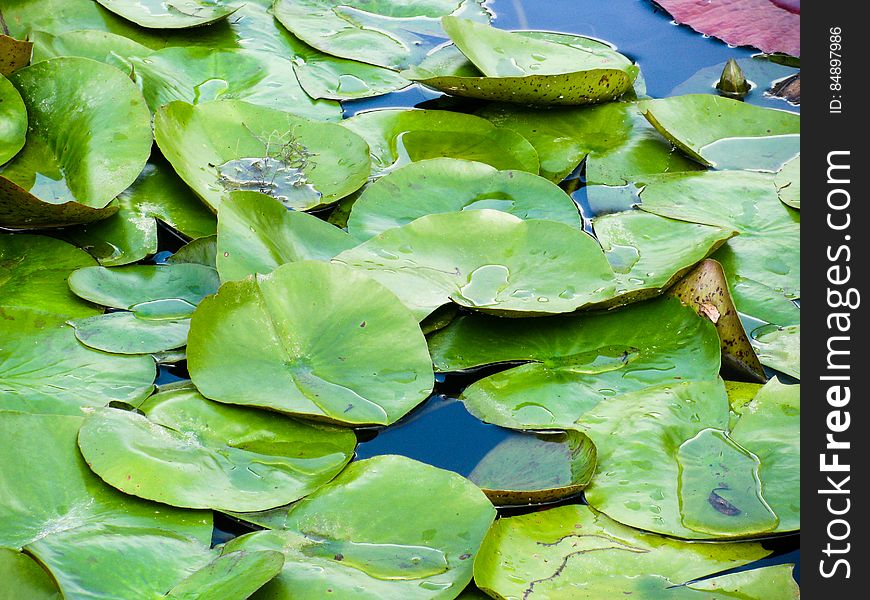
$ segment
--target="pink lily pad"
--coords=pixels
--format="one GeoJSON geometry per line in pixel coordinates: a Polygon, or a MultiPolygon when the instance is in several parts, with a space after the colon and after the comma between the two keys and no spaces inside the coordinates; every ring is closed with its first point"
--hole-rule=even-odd
{"type": "Polygon", "coordinates": [[[715,37],[735,46],[751,46],[768,53],[780,52],[796,57],[800,56],[800,0],[654,0],[673,16],[676,22],[688,25],[698,32],[715,37]]]}

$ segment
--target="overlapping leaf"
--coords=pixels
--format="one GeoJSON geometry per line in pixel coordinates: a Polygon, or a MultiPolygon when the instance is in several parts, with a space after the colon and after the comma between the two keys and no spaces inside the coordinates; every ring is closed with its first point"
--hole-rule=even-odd
{"type": "Polygon", "coordinates": [[[24,146],[28,122],[26,107],[18,91],[4,75],[0,73],[0,165],[12,159],[24,146]]]}
{"type": "Polygon", "coordinates": [[[226,3],[216,0],[96,0],[104,7],[124,18],[146,28],[169,29],[195,27],[209,24],[229,16],[235,10],[226,3]]]}

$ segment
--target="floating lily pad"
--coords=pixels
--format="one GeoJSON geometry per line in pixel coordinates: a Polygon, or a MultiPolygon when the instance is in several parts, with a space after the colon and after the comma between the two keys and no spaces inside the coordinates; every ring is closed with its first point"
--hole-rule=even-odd
{"type": "Polygon", "coordinates": [[[422,60],[427,52],[447,37],[442,28],[440,17],[454,15],[488,23],[490,16],[480,0],[430,0],[423,4],[388,0],[373,2],[366,0],[276,0],[273,9],[276,18],[295,35],[312,46],[330,55],[352,59],[393,69],[405,68],[422,60]]]}
{"type": "Polygon", "coordinates": [[[462,306],[501,315],[528,316],[569,312],[613,296],[613,273],[598,243],[590,236],[577,228],[553,221],[533,220],[525,221],[507,213],[490,209],[482,209],[424,216],[406,225],[388,230],[356,247],[337,255],[333,260],[368,274],[392,291],[421,320],[439,307],[452,301],[462,306]]]}
{"type": "Polygon", "coordinates": [[[267,274],[283,264],[303,260],[329,260],[341,252],[356,245],[357,241],[342,230],[314,216],[301,212],[289,210],[279,202],[268,196],[254,192],[236,192],[222,204],[219,213],[217,253],[217,267],[222,281],[242,279],[256,273],[267,274]]]}
{"type": "Polygon", "coordinates": [[[69,31],[56,35],[43,31],[35,31],[32,36],[34,41],[33,59],[34,63],[62,56],[69,56],[87,58],[121,68],[127,66],[124,61],[132,57],[145,57],[152,53],[152,49],[128,37],[100,30],[85,29],[69,31]]]}
{"type": "Polygon", "coordinates": [[[798,156],[784,164],[777,174],[774,180],[780,200],[789,206],[796,209],[800,210],[800,154],[798,156]]]}
{"type": "Polygon", "coordinates": [[[495,516],[495,510],[482,492],[466,479],[456,474],[398,456],[380,456],[353,463],[330,484],[290,507],[280,529],[252,533],[228,542],[224,551],[271,549],[285,553],[285,564],[282,573],[262,589],[263,596],[280,600],[315,600],[333,595],[373,600],[392,597],[415,600],[456,597],[472,578],[472,568],[477,550],[495,516]],[[376,511],[358,509],[362,506],[377,507],[376,511]]]}
{"type": "MultiPolygon", "coordinates": [[[[625,525],[685,539],[718,539],[743,538],[795,529],[787,503],[782,510],[783,490],[789,487],[792,499],[798,495],[798,489],[790,487],[796,477],[794,473],[777,473],[766,466],[767,455],[759,454],[736,427],[729,432],[729,402],[724,385],[720,380],[687,382],[660,386],[622,395],[600,403],[581,418],[579,426],[592,439],[598,450],[598,469],[585,494],[590,505],[625,525]]],[[[769,451],[777,443],[775,438],[762,438],[754,448],[769,451]]],[[[781,444],[776,450],[787,453],[791,451],[781,444]]],[[[793,438],[796,432],[786,430],[781,433],[793,438]]]]}
{"type": "Polygon", "coordinates": [[[88,222],[109,216],[117,209],[108,205],[111,200],[132,184],[144,167],[150,152],[152,139],[147,108],[137,87],[117,69],[89,59],[62,57],[41,62],[15,72],[10,79],[20,91],[28,112],[29,126],[25,146],[12,161],[0,168],[0,227],[53,227],[88,222]]]}
{"type": "Polygon", "coordinates": [[[361,240],[368,239],[389,229],[403,225],[428,214],[487,208],[504,211],[523,219],[543,219],[560,222],[579,229],[582,225],[576,205],[565,192],[545,179],[523,171],[500,171],[483,163],[447,158],[440,158],[411,163],[390,173],[366,187],[353,206],[347,225],[350,234],[361,240]]]}
{"type": "Polygon", "coordinates": [[[219,404],[205,399],[192,388],[156,394],[139,407],[144,415],[112,408],[101,409],[87,417],[79,433],[79,447],[92,470],[110,485],[140,497],[180,507],[241,511],[261,511],[288,504],[312,492],[333,478],[351,459],[357,439],[351,430],[311,424],[253,409],[219,404]]]}
{"type": "Polygon", "coordinates": [[[61,595],[50,575],[33,559],[24,553],[6,548],[0,548],[0,577],[4,583],[4,592],[10,600],[16,598],[26,598],[30,600],[61,600],[61,595]]]}
{"type": "Polygon", "coordinates": [[[280,573],[283,566],[284,556],[280,552],[266,550],[249,552],[232,552],[220,555],[214,560],[191,575],[166,594],[165,600],[245,600],[266,583],[280,573]]]}
{"type": "Polygon", "coordinates": [[[24,146],[28,123],[27,111],[24,103],[18,91],[3,74],[0,74],[0,165],[12,159],[24,146]]]}
{"type": "Polygon", "coordinates": [[[629,303],[657,296],[673,284],[695,265],[723,245],[735,232],[729,228],[682,222],[656,216],[649,218],[650,214],[635,210],[631,210],[599,216],[592,220],[594,231],[614,272],[616,287],[616,297],[606,302],[607,306],[629,303]]]}
{"type": "Polygon", "coordinates": [[[456,72],[454,60],[448,60],[445,66],[441,57],[432,57],[416,71],[412,78],[437,81],[446,85],[447,91],[484,99],[494,99],[525,104],[549,105],[554,104],[589,104],[609,101],[621,96],[631,89],[639,70],[628,58],[600,43],[596,46],[560,43],[553,38],[547,39],[505,31],[467,19],[447,16],[442,19],[442,25],[462,54],[482,73],[483,77],[475,77],[460,65],[459,78],[450,75],[456,72]],[[437,71],[446,67],[447,81],[442,81],[437,71]],[[434,63],[437,72],[425,71],[432,68],[434,63]]]}
{"type": "Polygon", "coordinates": [[[189,319],[149,319],[137,317],[134,313],[123,311],[71,321],[67,322],[74,327],[76,338],[85,345],[94,349],[117,354],[150,354],[183,347],[186,343],[189,326],[189,319]]]}
{"type": "Polygon", "coordinates": [[[643,118],[636,103],[613,102],[598,106],[579,108],[555,107],[545,110],[501,104],[488,106],[478,113],[499,127],[511,129],[528,139],[537,151],[541,165],[541,175],[557,183],[569,175],[586,158],[586,183],[620,186],[635,180],[644,174],[699,170],[701,166],[679,153],[643,118]]]}
{"type": "Polygon", "coordinates": [[[667,383],[716,377],[719,370],[719,343],[714,327],[675,299],[659,299],[614,311],[528,320],[508,320],[476,315],[461,316],[429,338],[430,348],[437,371],[454,371],[492,364],[521,361],[525,363],[484,378],[467,387],[461,397],[469,411],[482,420],[506,427],[552,429],[572,428],[583,414],[614,396],[667,383]]]}
{"type": "Polygon", "coordinates": [[[85,252],[59,240],[43,236],[22,234],[0,235],[0,307],[30,308],[69,317],[86,317],[101,313],[99,308],[81,300],[70,291],[66,281],[71,272],[77,269],[95,265],[95,261],[85,252]]]}
{"type": "Polygon", "coordinates": [[[204,300],[193,317],[188,346],[188,367],[193,381],[205,396],[222,402],[264,407],[287,413],[306,415],[339,423],[362,424],[389,424],[399,419],[428,396],[434,382],[426,343],[414,317],[385,287],[363,275],[338,265],[315,261],[285,264],[268,275],[224,284],[216,296],[204,300]]]}
{"type": "Polygon", "coordinates": [[[112,401],[120,401],[135,405],[150,394],[156,373],[155,364],[151,356],[124,356],[107,354],[89,349],[78,342],[72,327],[63,323],[63,317],[30,309],[17,307],[1,309],[3,317],[0,321],[0,398],[0,410],[13,410],[31,413],[81,415],[81,407],[101,407],[112,401]]]}
{"type": "MultiPolygon", "coordinates": [[[[33,42],[26,40],[19,40],[4,34],[0,34],[0,76],[8,75],[17,70],[27,65],[30,61],[32,52],[33,42]]],[[[0,163],[4,162],[0,159],[0,163]]]]}
{"type": "Polygon", "coordinates": [[[290,208],[305,210],[327,205],[353,192],[364,184],[370,172],[370,161],[365,141],[347,129],[336,124],[311,121],[289,113],[232,100],[224,100],[195,105],[177,101],[162,107],[155,115],[155,135],[162,152],[185,182],[215,211],[226,196],[233,191],[258,191],[277,199],[290,208]]]}
{"type": "Polygon", "coordinates": [[[342,125],[363,137],[371,150],[373,175],[378,176],[411,162],[434,158],[445,157],[457,158],[485,163],[501,170],[519,170],[537,174],[539,169],[537,153],[530,143],[520,135],[510,130],[497,128],[484,119],[471,115],[446,111],[387,109],[366,112],[343,121],[342,125]]]}
{"type": "Polygon", "coordinates": [[[216,228],[216,219],[212,213],[175,173],[167,162],[156,151],[132,186],[120,194],[116,200],[118,212],[104,220],[64,230],[64,236],[88,251],[104,266],[124,265],[138,261],[158,251],[158,219],[187,237],[198,238],[213,234],[216,228]]]}
{"type": "Polygon", "coordinates": [[[525,598],[535,599],[612,598],[634,595],[640,598],[721,598],[718,592],[733,591],[734,596],[751,600],[795,599],[799,597],[796,584],[791,576],[792,565],[770,567],[739,573],[738,582],[730,575],[716,577],[685,588],[676,586],[763,558],[771,552],[758,543],[694,544],[642,532],[625,526],[583,505],[572,505],[498,520],[487,535],[474,566],[475,583],[491,596],[502,600],[525,598]]]}
{"type": "Polygon", "coordinates": [[[766,378],[762,365],[755,353],[732,300],[724,272],[720,264],[712,259],[706,259],[669,290],[669,294],[676,296],[685,304],[694,308],[702,318],[707,318],[715,325],[719,336],[722,355],[722,371],[727,376],[738,376],[752,381],[765,382],[766,378]]]}
{"type": "Polygon", "coordinates": [[[134,311],[144,317],[165,317],[190,316],[198,303],[206,296],[215,292],[219,284],[216,271],[203,265],[191,264],[169,264],[165,265],[139,265],[110,268],[102,267],[88,267],[77,270],[69,278],[69,285],[73,292],[81,297],[103,306],[134,311]]]}
{"type": "Polygon", "coordinates": [[[762,364],[796,378],[800,380],[800,324],[785,327],[767,326],[753,332],[752,344],[762,364]]]}
{"type": "Polygon", "coordinates": [[[0,472],[0,510],[4,515],[0,528],[0,546],[23,549],[45,567],[57,583],[64,598],[157,598],[212,559],[209,545],[212,529],[211,513],[196,511],[184,511],[139,500],[107,487],[92,473],[76,450],[76,437],[83,418],[70,416],[34,415],[3,411],[0,415],[0,437],[6,441],[2,451],[3,468],[0,472]]]}
{"type": "Polygon", "coordinates": [[[235,9],[218,0],[95,0],[107,9],[130,21],[146,28],[167,29],[175,29],[202,26],[225,18],[233,13],[235,9]]]}
{"type": "Polygon", "coordinates": [[[716,37],[733,46],[752,46],[768,53],[780,52],[793,56],[800,56],[800,10],[790,10],[784,6],[782,1],[768,0],[736,0],[728,2],[697,2],[693,0],[654,0],[673,16],[676,22],[688,25],[700,33],[716,37]]]}
{"type": "Polygon", "coordinates": [[[141,87],[147,103],[153,112],[165,104],[177,100],[195,104],[223,99],[242,100],[252,104],[284,111],[315,120],[341,120],[341,108],[336,102],[311,99],[299,85],[292,61],[267,52],[241,49],[217,49],[205,47],[176,47],[163,49],[143,57],[130,59],[135,80],[141,87]]]}
{"type": "Polygon", "coordinates": [[[216,257],[217,235],[212,235],[193,240],[183,246],[166,260],[169,264],[188,263],[199,264],[216,269],[216,257]]]}
{"type": "Polygon", "coordinates": [[[800,296],[800,213],[779,202],[772,175],[746,172],[705,172],[696,174],[679,174],[646,177],[640,194],[642,210],[670,218],[734,229],[740,233],[711,257],[722,264],[738,311],[781,326],[799,323],[799,311],[791,301],[800,296]]]}
{"type": "Polygon", "coordinates": [[[596,454],[594,445],[588,437],[576,431],[525,434],[508,438],[487,453],[468,476],[469,480],[478,485],[495,504],[501,505],[541,503],[554,501],[576,494],[588,484],[595,470],[596,454]]]}
{"type": "Polygon", "coordinates": [[[737,100],[706,94],[691,94],[680,96],[639,102],[641,112],[657,130],[690,157],[705,166],[721,169],[745,169],[774,172],[800,152],[800,115],[785,111],[754,106],[737,100]]]}

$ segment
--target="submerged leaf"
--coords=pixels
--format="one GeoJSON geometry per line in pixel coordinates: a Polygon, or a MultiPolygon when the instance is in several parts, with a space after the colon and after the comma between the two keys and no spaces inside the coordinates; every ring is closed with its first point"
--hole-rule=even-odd
{"type": "Polygon", "coordinates": [[[188,368],[195,384],[205,396],[221,402],[271,408],[278,411],[349,424],[388,424],[396,421],[429,395],[434,381],[425,341],[413,315],[383,286],[365,276],[338,265],[314,261],[285,264],[268,275],[223,284],[217,295],[203,301],[193,317],[188,346],[188,368]]]}
{"type": "Polygon", "coordinates": [[[221,20],[234,12],[234,8],[219,0],[95,0],[107,9],[145,28],[172,29],[202,26],[221,20]]]}

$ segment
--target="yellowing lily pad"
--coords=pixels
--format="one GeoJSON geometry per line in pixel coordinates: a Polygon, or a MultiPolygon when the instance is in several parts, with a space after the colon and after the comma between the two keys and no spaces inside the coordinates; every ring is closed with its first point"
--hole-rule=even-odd
{"type": "Polygon", "coordinates": [[[0,34],[0,76],[8,75],[17,70],[27,65],[30,61],[32,52],[33,42],[28,40],[19,40],[5,34],[0,34]]]}

